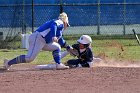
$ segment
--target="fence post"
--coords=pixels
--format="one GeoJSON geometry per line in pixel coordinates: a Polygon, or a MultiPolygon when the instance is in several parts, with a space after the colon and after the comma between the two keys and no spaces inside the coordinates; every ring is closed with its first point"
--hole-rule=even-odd
{"type": "Polygon", "coordinates": [[[123,35],[127,34],[126,33],[126,0],[124,0],[123,9],[123,35]]]}
{"type": "Polygon", "coordinates": [[[64,12],[63,11],[63,7],[62,0],[60,0],[60,13],[64,12]]]}
{"type": "Polygon", "coordinates": [[[32,33],[34,30],[34,0],[32,0],[32,33]]]}
{"type": "Polygon", "coordinates": [[[100,0],[98,0],[98,3],[97,8],[98,6],[97,11],[97,35],[100,35],[100,0]]]}
{"type": "Polygon", "coordinates": [[[22,35],[24,33],[25,35],[26,31],[25,18],[25,0],[22,0],[22,35]]]}

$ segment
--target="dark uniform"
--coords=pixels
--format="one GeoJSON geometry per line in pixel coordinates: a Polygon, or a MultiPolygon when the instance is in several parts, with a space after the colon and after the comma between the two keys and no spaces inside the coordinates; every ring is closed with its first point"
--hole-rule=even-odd
{"type": "Polygon", "coordinates": [[[70,68],[78,67],[78,64],[81,64],[82,67],[89,67],[89,66],[88,62],[92,62],[93,60],[93,54],[91,48],[87,47],[86,50],[80,53],[80,51],[79,44],[75,44],[71,46],[74,48],[72,49],[75,49],[77,51],[78,55],[77,54],[77,59],[71,59],[67,61],[68,66],[72,67],[70,68]]]}

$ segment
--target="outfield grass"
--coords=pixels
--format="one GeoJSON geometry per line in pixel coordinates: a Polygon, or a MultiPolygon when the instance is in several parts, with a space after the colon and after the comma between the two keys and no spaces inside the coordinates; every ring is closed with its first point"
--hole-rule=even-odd
{"type": "MultiPolygon", "coordinates": [[[[140,47],[137,43],[135,39],[119,39],[107,40],[101,39],[103,40],[93,40],[92,47],[94,55],[95,56],[103,55],[107,57],[107,58],[119,60],[123,60],[128,61],[126,60],[136,61],[140,61],[140,47]]],[[[10,59],[15,57],[21,54],[26,54],[27,52],[27,50],[25,49],[18,49],[14,50],[10,49],[11,50],[5,49],[1,49],[0,52],[0,64],[2,64],[4,59],[7,58],[5,59],[10,59]]],[[[52,53],[47,51],[48,52],[44,51],[41,51],[38,55],[36,59],[31,63],[34,64],[44,64],[49,63],[53,60],[52,53]]],[[[69,55],[67,56],[63,59],[62,58],[62,62],[66,62],[68,59],[75,58],[69,55]]],[[[71,45],[77,42],[75,41],[77,40],[67,40],[67,42],[71,45]]],[[[64,50],[63,48],[62,51],[64,50]]]]}

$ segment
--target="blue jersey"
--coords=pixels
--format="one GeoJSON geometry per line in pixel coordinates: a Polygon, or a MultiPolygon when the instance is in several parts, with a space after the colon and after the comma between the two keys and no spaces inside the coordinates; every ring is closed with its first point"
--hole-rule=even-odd
{"type": "Polygon", "coordinates": [[[39,32],[40,32],[40,33],[44,39],[45,39],[46,43],[50,43],[53,42],[52,39],[53,37],[57,37],[59,39],[58,42],[62,47],[65,43],[65,41],[62,36],[64,28],[64,25],[62,20],[58,19],[59,20],[52,20],[48,21],[37,29],[36,31],[39,32]]]}

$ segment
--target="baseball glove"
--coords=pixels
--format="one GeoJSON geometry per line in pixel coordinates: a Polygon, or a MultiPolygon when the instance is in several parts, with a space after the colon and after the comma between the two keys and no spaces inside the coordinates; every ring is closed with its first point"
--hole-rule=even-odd
{"type": "Polygon", "coordinates": [[[77,50],[75,49],[69,49],[68,51],[70,54],[71,55],[75,57],[75,56],[79,56],[79,54],[77,50]]]}

